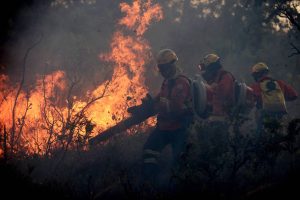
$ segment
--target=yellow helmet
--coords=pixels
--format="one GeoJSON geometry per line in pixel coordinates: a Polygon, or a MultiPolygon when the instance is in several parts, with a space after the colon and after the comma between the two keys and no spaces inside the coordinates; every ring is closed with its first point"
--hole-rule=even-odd
{"type": "Polygon", "coordinates": [[[255,73],[263,71],[268,71],[269,70],[268,66],[264,63],[262,62],[258,62],[260,63],[255,63],[257,64],[253,65],[252,69],[252,73],[255,73]]]}
{"type": "Polygon", "coordinates": [[[206,55],[203,59],[201,63],[201,65],[205,68],[211,64],[219,61],[220,59],[220,57],[218,55],[214,54],[210,54],[206,55]]]}
{"type": "Polygon", "coordinates": [[[160,64],[165,64],[177,61],[178,59],[177,55],[176,54],[173,50],[169,49],[162,49],[164,50],[160,50],[157,57],[157,62],[158,66],[160,64]]]}

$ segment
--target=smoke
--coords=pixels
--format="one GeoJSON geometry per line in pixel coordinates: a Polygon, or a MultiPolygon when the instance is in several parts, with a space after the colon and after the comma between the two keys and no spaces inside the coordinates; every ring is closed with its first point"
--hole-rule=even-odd
{"type": "MultiPolygon", "coordinates": [[[[74,95],[78,97],[92,91],[105,81],[113,77],[114,65],[101,59],[101,55],[106,55],[111,52],[110,45],[116,30],[120,29],[130,35],[135,35],[134,31],[128,30],[118,24],[119,19],[125,14],[120,11],[119,3],[124,2],[132,3],[132,0],[82,0],[78,1],[64,0],[43,1],[39,0],[28,0],[18,8],[13,17],[7,17],[7,21],[10,21],[0,47],[0,70],[9,76],[12,84],[20,81],[25,56],[31,46],[41,38],[40,42],[30,51],[27,57],[26,66],[25,88],[36,83],[36,78],[60,70],[65,72],[54,81],[59,85],[63,76],[67,76],[67,81],[80,80],[80,84],[74,89],[74,95]]],[[[152,23],[143,36],[149,46],[154,57],[161,48],[169,48],[174,50],[179,58],[179,64],[185,73],[192,77],[198,72],[196,67],[202,58],[209,53],[216,53],[221,57],[221,61],[225,69],[230,71],[240,80],[244,80],[248,84],[252,83],[250,73],[250,67],[257,62],[262,61],[268,64],[274,77],[286,80],[300,91],[299,72],[300,56],[288,57],[290,53],[289,37],[287,33],[277,32],[267,25],[263,25],[260,13],[265,11],[259,8],[250,9],[242,5],[240,1],[226,0],[197,1],[179,0],[156,0],[162,6],[164,19],[158,22],[152,23]]],[[[121,164],[125,163],[125,169],[130,169],[135,176],[138,171],[137,157],[141,157],[142,146],[148,134],[136,134],[134,140],[125,140],[122,145],[109,146],[105,152],[96,151],[74,157],[72,153],[66,156],[67,164],[60,167],[61,171],[54,173],[63,175],[70,180],[78,179],[78,183],[83,184],[81,174],[85,175],[94,174],[103,180],[109,180],[116,176],[119,181],[119,174],[115,174],[122,168],[121,164]],[[76,162],[81,158],[84,162],[76,162]],[[90,160],[96,160],[95,164],[90,160]]],[[[145,81],[150,93],[154,94],[158,92],[162,80],[155,68],[155,62],[153,58],[145,66],[145,81]]],[[[35,170],[34,175],[43,177],[48,176],[64,179],[60,176],[53,176],[54,167],[49,162],[42,160],[39,169],[35,170]]],[[[299,116],[299,99],[294,103],[288,104],[291,117],[299,116]]],[[[35,134],[35,129],[42,127],[35,120],[29,132],[35,134]]],[[[102,117],[99,113],[100,109],[104,109],[103,104],[99,104],[94,117],[102,117]]],[[[0,75],[0,91],[4,90],[1,83],[6,81],[8,77],[0,75]]],[[[36,103],[34,108],[40,113],[40,105],[36,103]]],[[[47,106],[52,102],[57,102],[57,99],[49,99],[47,106]]],[[[110,121],[113,113],[106,113],[110,121]]],[[[88,177],[85,184],[89,186],[90,177],[88,177]]],[[[74,102],[83,103],[74,98],[74,102]]],[[[48,75],[46,79],[54,79],[48,75]]]]}
{"type": "Polygon", "coordinates": [[[6,66],[6,70],[10,77],[18,81],[23,63],[25,54],[29,47],[41,37],[41,42],[34,48],[30,52],[27,58],[26,67],[26,80],[28,84],[36,78],[36,74],[45,74],[58,70],[65,70],[70,78],[75,76],[79,77],[90,87],[97,83],[102,82],[105,76],[112,70],[98,58],[99,54],[108,50],[111,37],[115,27],[115,22],[120,14],[117,3],[111,3],[107,1],[99,1],[95,4],[75,3],[66,8],[59,5],[54,6],[49,3],[40,3],[37,1],[30,6],[24,7],[17,15],[10,36],[5,44],[5,56],[2,64],[6,66]],[[106,9],[111,6],[117,9],[106,9]]]}
{"type": "MultiPolygon", "coordinates": [[[[264,61],[271,67],[271,71],[275,78],[285,78],[292,84],[297,85],[298,81],[292,74],[299,74],[298,68],[300,61],[299,56],[288,58],[291,53],[289,36],[285,33],[271,30],[270,25],[263,25],[262,13],[266,12],[263,7],[255,7],[251,9],[241,2],[237,2],[229,0],[224,1],[193,1],[173,0],[163,1],[159,0],[158,2],[163,8],[164,20],[152,24],[145,34],[145,38],[149,41],[154,56],[159,49],[166,48],[174,49],[179,58],[179,64],[188,75],[193,76],[197,71],[196,67],[203,56],[209,53],[216,53],[220,56],[225,69],[232,71],[237,78],[251,84],[252,80],[250,74],[250,67],[257,62],[264,61]]],[[[37,74],[49,73],[56,70],[64,70],[69,78],[80,77],[82,84],[81,92],[95,87],[112,75],[113,68],[107,63],[98,58],[101,53],[109,52],[110,44],[117,22],[122,15],[120,11],[119,2],[133,2],[131,1],[107,1],[103,0],[83,1],[32,1],[21,8],[13,18],[5,42],[2,46],[3,52],[0,62],[2,67],[5,66],[5,71],[13,81],[19,81],[24,56],[28,48],[42,35],[42,40],[29,54],[26,65],[26,84],[32,83],[37,74]]],[[[155,63],[153,60],[146,65],[146,83],[152,93],[156,93],[159,89],[161,78],[155,71],[155,63]]]]}

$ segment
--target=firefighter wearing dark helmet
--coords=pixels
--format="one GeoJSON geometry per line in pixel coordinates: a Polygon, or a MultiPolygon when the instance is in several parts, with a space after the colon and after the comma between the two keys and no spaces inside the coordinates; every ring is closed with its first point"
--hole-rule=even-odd
{"type": "Polygon", "coordinates": [[[254,98],[255,96],[256,111],[257,133],[260,135],[263,130],[266,123],[272,122],[280,122],[283,116],[287,115],[286,101],[292,101],[298,98],[297,92],[294,89],[294,88],[282,80],[277,80],[273,78],[269,75],[269,68],[264,62],[259,62],[252,66],[251,73],[253,78],[255,82],[251,87],[253,90],[254,98]]]}
{"type": "Polygon", "coordinates": [[[190,85],[188,78],[182,74],[180,69],[177,65],[178,58],[174,51],[169,49],[164,49],[159,52],[157,58],[157,66],[161,75],[164,79],[159,93],[155,98],[155,108],[157,111],[157,123],[155,129],[149,136],[143,148],[143,168],[144,178],[147,180],[155,181],[156,175],[158,175],[159,169],[159,165],[158,161],[161,151],[169,144],[171,145],[173,154],[173,165],[178,161],[181,152],[183,151],[187,134],[186,133],[192,118],[192,111],[188,104],[191,100],[190,85]]]}

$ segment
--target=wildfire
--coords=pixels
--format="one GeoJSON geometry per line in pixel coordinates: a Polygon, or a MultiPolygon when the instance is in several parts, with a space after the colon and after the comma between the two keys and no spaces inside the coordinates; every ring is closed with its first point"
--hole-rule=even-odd
{"type": "MultiPolygon", "coordinates": [[[[150,47],[143,35],[152,21],[157,21],[162,19],[162,12],[161,7],[157,4],[153,4],[151,0],[144,1],[140,0],[134,0],[132,4],[122,3],[120,5],[121,11],[125,14],[123,18],[119,20],[118,26],[118,30],[114,33],[111,44],[111,52],[104,54],[100,54],[99,58],[110,63],[113,67],[113,74],[111,79],[98,86],[94,91],[87,91],[85,97],[86,101],[78,100],[76,96],[71,95],[71,85],[67,83],[65,71],[57,71],[47,75],[38,77],[34,89],[20,92],[15,108],[15,117],[12,117],[12,112],[17,93],[17,87],[10,86],[8,77],[4,75],[0,75],[0,106],[1,110],[0,117],[0,130],[2,142],[4,137],[12,152],[22,151],[26,151],[26,153],[49,154],[58,147],[66,149],[80,147],[84,145],[87,138],[114,125],[118,122],[128,117],[127,108],[134,105],[141,103],[141,99],[147,94],[147,89],[144,76],[145,69],[145,65],[151,57],[150,47]]],[[[148,125],[153,124],[153,120],[148,121],[148,125]]]]}

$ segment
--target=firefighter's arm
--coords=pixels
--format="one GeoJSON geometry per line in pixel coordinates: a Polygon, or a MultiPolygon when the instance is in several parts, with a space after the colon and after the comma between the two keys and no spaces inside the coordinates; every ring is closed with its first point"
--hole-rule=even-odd
{"type": "Polygon", "coordinates": [[[161,96],[159,96],[157,103],[156,109],[162,113],[166,113],[170,112],[170,100],[168,98],[161,96]]]}
{"type": "Polygon", "coordinates": [[[297,99],[298,97],[298,95],[294,88],[290,85],[286,83],[283,81],[280,80],[278,81],[280,86],[283,90],[284,96],[287,101],[292,101],[297,99]]]}
{"type": "Polygon", "coordinates": [[[254,91],[251,87],[247,86],[246,95],[246,104],[247,106],[252,108],[253,107],[255,106],[256,99],[254,91]]]}
{"type": "Polygon", "coordinates": [[[155,103],[156,99],[154,98],[148,93],[142,100],[142,103],[140,105],[136,105],[128,108],[127,111],[127,112],[137,116],[140,115],[156,114],[155,103]]]}
{"type": "Polygon", "coordinates": [[[250,87],[252,91],[251,92],[251,96],[253,96],[248,98],[252,98],[254,106],[258,107],[256,106],[258,106],[258,102],[259,102],[261,98],[261,94],[259,93],[261,93],[259,85],[256,83],[255,83],[250,86],[250,87]]]}
{"type": "Polygon", "coordinates": [[[190,88],[188,80],[184,81],[186,80],[178,79],[180,80],[176,80],[176,82],[173,88],[172,89],[171,94],[169,98],[162,96],[159,97],[158,108],[161,113],[165,116],[169,118],[176,118],[186,111],[186,107],[185,102],[188,96],[189,96],[190,88]]]}
{"type": "Polygon", "coordinates": [[[176,84],[173,89],[171,94],[170,103],[170,112],[176,115],[180,115],[186,112],[187,112],[188,108],[186,104],[186,103],[191,95],[190,94],[190,84],[188,80],[184,78],[181,78],[176,81],[176,84]]]}
{"type": "Polygon", "coordinates": [[[163,92],[167,86],[166,85],[167,81],[165,79],[164,82],[162,84],[160,91],[157,95],[157,96],[154,97],[155,107],[154,106],[155,111],[160,113],[164,113],[168,112],[169,108],[169,99],[165,96],[163,92]]]}

